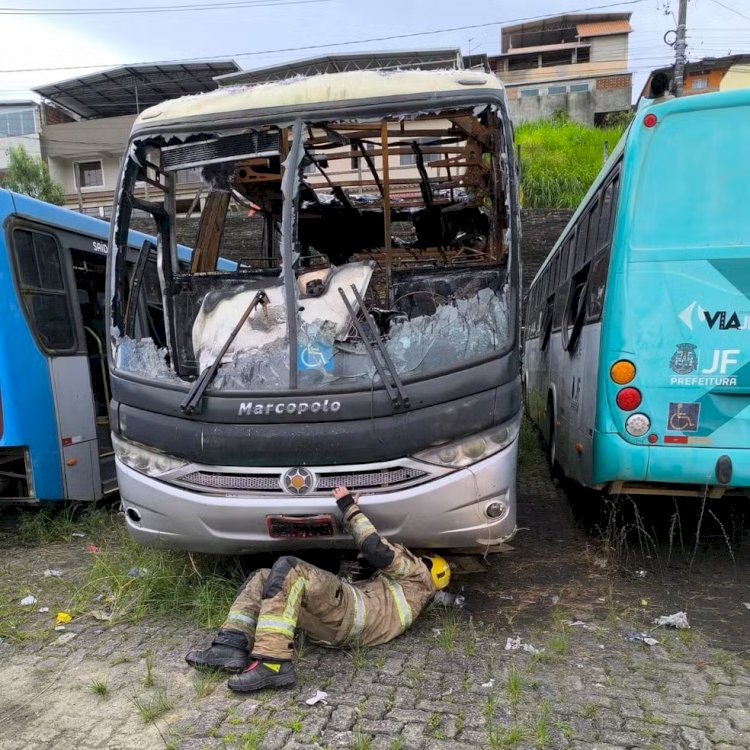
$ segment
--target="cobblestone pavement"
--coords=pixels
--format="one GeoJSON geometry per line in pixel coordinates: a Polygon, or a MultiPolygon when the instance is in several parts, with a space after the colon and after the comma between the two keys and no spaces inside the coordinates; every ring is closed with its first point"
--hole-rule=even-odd
{"type": "MultiPolygon", "coordinates": [[[[586,532],[577,526],[562,494],[549,480],[536,452],[521,465],[520,531],[509,550],[486,561],[486,571],[456,578],[467,599],[463,611],[435,608],[425,614],[408,634],[385,646],[353,652],[326,651],[302,644],[297,661],[299,684],[295,689],[239,697],[227,691],[221,679],[189,670],[182,657],[191,646],[205,644],[210,636],[174,614],[173,620],[106,627],[93,619],[72,622],[60,639],[46,644],[0,642],[0,749],[56,748],[130,750],[136,748],[259,750],[350,747],[359,750],[461,750],[527,748],[599,750],[743,750],[750,747],[750,703],[748,542],[729,553],[729,546],[708,539],[680,554],[652,541],[652,531],[632,540],[586,532]],[[681,631],[654,627],[653,617],[686,609],[693,628],[681,631]],[[652,646],[627,640],[628,631],[647,632],[659,642],[652,646]],[[143,718],[160,700],[173,707],[151,722],[143,718]],[[306,705],[318,688],[328,692],[327,704],[306,705]],[[104,698],[93,690],[97,680],[108,685],[104,698]]],[[[7,551],[3,575],[20,576],[55,564],[60,545],[45,550],[7,551]]]]}

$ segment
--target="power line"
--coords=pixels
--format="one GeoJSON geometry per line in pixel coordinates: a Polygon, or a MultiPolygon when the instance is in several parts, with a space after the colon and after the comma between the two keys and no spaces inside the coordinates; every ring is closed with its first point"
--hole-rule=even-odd
{"type": "MultiPolygon", "coordinates": [[[[154,61],[124,63],[114,67],[120,67],[144,65],[175,64],[214,60],[218,57],[246,57],[291,52],[305,51],[335,47],[340,47],[426,36],[525,22],[548,18],[548,13],[543,15],[466,25],[435,30],[328,43],[250,52],[240,52],[227,55],[154,61]]],[[[0,69],[0,73],[22,73],[80,69],[107,68],[113,67],[110,62],[101,64],[73,65],[51,67],[16,69],[0,69]]],[[[567,11],[560,15],[571,15],[596,10],[639,4],[647,0],[629,0],[625,2],[618,2],[599,5],[567,11]]]]}
{"type": "Polygon", "coordinates": [[[90,9],[75,8],[59,9],[39,9],[0,8],[0,15],[17,16],[46,16],[50,15],[61,16],[108,15],[162,13],[209,11],[257,7],[309,4],[332,2],[332,0],[222,0],[214,5],[206,5],[205,3],[186,5],[122,7],[90,9]]]}
{"type": "Polygon", "coordinates": [[[749,21],[750,21],[750,17],[731,7],[725,4],[719,0],[712,0],[715,4],[749,21]]]}

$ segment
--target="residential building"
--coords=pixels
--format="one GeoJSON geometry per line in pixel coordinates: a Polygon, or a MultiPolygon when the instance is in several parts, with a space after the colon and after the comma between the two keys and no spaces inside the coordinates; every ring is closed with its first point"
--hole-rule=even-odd
{"type": "Polygon", "coordinates": [[[41,156],[40,141],[41,124],[39,106],[36,102],[29,100],[0,102],[0,174],[8,167],[8,153],[10,148],[21,144],[32,155],[37,157],[41,156]]]}
{"type": "Polygon", "coordinates": [[[631,110],[632,78],[628,70],[628,39],[631,32],[630,13],[608,13],[604,14],[570,14],[550,17],[537,21],[505,27],[501,31],[501,55],[489,57],[490,67],[505,84],[513,120],[517,123],[548,117],[559,111],[567,113],[572,119],[590,125],[603,123],[609,114],[631,110]]]}
{"type": "MultiPolygon", "coordinates": [[[[690,95],[722,91],[741,88],[750,88],[750,54],[739,54],[717,58],[712,57],[686,63],[683,80],[683,95],[690,95]]],[[[674,71],[674,65],[652,71],[641,92],[641,97],[651,98],[651,82],[656,74],[665,74],[673,83],[674,71]]]]}
{"type": "MultiPolygon", "coordinates": [[[[44,120],[41,136],[41,152],[49,165],[51,176],[65,188],[67,207],[106,218],[111,208],[122,156],[132,124],[140,111],[167,99],[210,91],[217,87],[213,77],[240,70],[234,61],[218,60],[202,63],[126,66],[37,88],[34,92],[42,96],[44,120]]],[[[190,200],[200,179],[198,174],[187,174],[178,174],[178,181],[185,183],[185,200],[190,200]]],[[[143,198],[148,196],[148,185],[139,187],[143,198]]]]}

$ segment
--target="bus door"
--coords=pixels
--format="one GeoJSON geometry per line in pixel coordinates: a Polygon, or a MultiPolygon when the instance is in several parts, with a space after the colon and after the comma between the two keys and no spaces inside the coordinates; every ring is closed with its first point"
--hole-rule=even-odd
{"type": "Polygon", "coordinates": [[[70,253],[75,281],[76,301],[80,316],[79,335],[85,346],[93,408],[102,495],[117,490],[116,473],[112,446],[109,413],[110,393],[106,351],[105,306],[106,260],[106,242],[79,236],[77,246],[70,247],[70,253]]]}
{"type": "Polygon", "coordinates": [[[40,350],[47,360],[52,388],[59,445],[64,498],[80,500],[94,500],[101,497],[101,487],[95,417],[88,359],[71,256],[63,242],[68,232],[24,222],[13,229],[20,293],[25,313],[40,350]]]}

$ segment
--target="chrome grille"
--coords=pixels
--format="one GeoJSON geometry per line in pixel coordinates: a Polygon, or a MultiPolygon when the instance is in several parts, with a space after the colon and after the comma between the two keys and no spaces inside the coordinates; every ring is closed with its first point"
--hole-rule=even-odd
{"type": "Polygon", "coordinates": [[[281,491],[279,483],[279,476],[271,475],[248,475],[195,472],[179,478],[180,483],[195,485],[200,487],[231,490],[258,491],[281,491]]]}
{"type": "MultiPolygon", "coordinates": [[[[317,474],[317,492],[328,491],[337,486],[346,486],[351,489],[364,490],[381,490],[430,478],[428,473],[413,468],[396,466],[360,472],[351,472],[346,474],[328,473],[317,474]]],[[[280,483],[280,474],[237,474],[201,471],[197,471],[172,480],[180,484],[198,488],[234,491],[283,493],[280,483]]]]}
{"type": "Polygon", "coordinates": [[[426,473],[415,469],[403,467],[393,467],[374,471],[345,474],[322,474],[318,476],[317,490],[329,490],[339,486],[344,486],[357,489],[390,487],[424,477],[426,473]]]}

